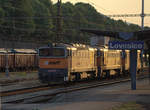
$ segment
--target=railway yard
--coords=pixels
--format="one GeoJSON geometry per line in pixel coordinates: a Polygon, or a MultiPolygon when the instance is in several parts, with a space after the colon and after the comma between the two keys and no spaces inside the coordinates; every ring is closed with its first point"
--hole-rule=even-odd
{"type": "Polygon", "coordinates": [[[130,60],[131,52],[128,50],[110,50],[107,46],[103,48],[97,48],[86,45],[80,44],[59,44],[55,43],[50,46],[40,47],[38,53],[32,50],[21,49],[17,50],[19,52],[10,51],[10,53],[5,52],[1,54],[1,58],[0,85],[1,109],[4,110],[65,110],[77,110],[75,109],[84,110],[120,110],[119,106],[120,107],[125,106],[130,106],[130,109],[134,108],[136,110],[149,110],[149,95],[150,91],[149,86],[149,76],[148,65],[149,56],[146,52],[143,56],[140,50],[137,51],[137,62],[135,74],[135,79],[137,83],[137,89],[131,90],[133,82],[132,66],[130,60]],[[9,69],[11,71],[6,71],[9,69]]]}
{"type": "Polygon", "coordinates": [[[41,47],[37,50],[31,49],[17,49],[11,50],[2,49],[0,57],[0,85],[1,109],[4,110],[71,110],[114,110],[119,110],[123,106],[129,106],[129,110],[133,110],[133,108],[136,110],[149,110],[149,105],[150,99],[149,95],[150,91],[149,84],[150,83],[148,67],[149,65],[149,53],[144,53],[140,50],[135,51],[135,56],[133,56],[133,51],[127,50],[112,50],[107,47],[109,46],[99,47],[81,44],[70,44],[56,43],[52,43],[47,46],[41,47]],[[133,63],[132,58],[136,58],[133,63]],[[131,65],[135,63],[135,65],[131,65]]]}
{"type": "Polygon", "coordinates": [[[141,9],[141,13],[139,13],[139,7],[133,5],[137,5],[137,1],[132,3],[131,1],[126,5],[127,1],[118,3],[118,0],[112,2],[106,1],[107,7],[105,3],[87,0],[84,1],[80,0],[73,1],[53,0],[19,0],[15,1],[11,0],[0,0],[0,110],[150,110],[150,30],[149,24],[144,25],[144,19],[146,16],[150,16],[145,10],[147,6],[145,6],[144,0],[140,4],[142,5],[141,9]],[[135,17],[141,17],[141,27],[139,24],[135,17]],[[117,9],[121,13],[126,12],[131,14],[115,14],[117,9]],[[127,19],[124,17],[134,17],[133,22],[131,19],[127,19]],[[137,10],[130,10],[131,7],[137,10]],[[120,17],[119,19],[113,18],[115,17],[120,17]],[[114,4],[115,8],[111,8],[114,4]],[[114,13],[112,15],[108,13],[114,13]]]}
{"type": "Polygon", "coordinates": [[[109,110],[115,107],[115,108],[120,106],[124,103],[134,103],[138,104],[146,110],[149,110],[148,106],[150,97],[150,93],[148,77],[147,73],[147,69],[142,73],[145,73],[138,76],[137,77],[137,85],[138,90],[136,91],[131,91],[130,88],[130,80],[131,80],[129,76],[124,77],[120,77],[113,79],[104,79],[99,81],[99,80],[93,81],[95,80],[85,81],[76,82],[69,84],[51,84],[53,85],[42,84],[35,78],[31,79],[32,74],[28,75],[24,75],[24,79],[28,79],[29,80],[20,81],[21,79],[15,82],[13,82],[13,79],[16,80],[15,78],[12,78],[12,83],[6,79],[5,78],[6,83],[1,85],[1,96],[2,110],[55,110],[60,109],[67,110],[71,110],[69,109],[76,110],[74,109],[98,110],[101,108],[100,110],[109,110]]]}

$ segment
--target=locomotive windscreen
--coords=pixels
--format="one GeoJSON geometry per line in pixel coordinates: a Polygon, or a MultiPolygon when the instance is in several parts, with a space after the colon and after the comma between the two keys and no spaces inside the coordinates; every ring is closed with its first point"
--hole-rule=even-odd
{"type": "Polygon", "coordinates": [[[65,50],[62,48],[41,48],[43,49],[39,49],[39,56],[46,57],[61,57],[65,56],[65,50]]]}

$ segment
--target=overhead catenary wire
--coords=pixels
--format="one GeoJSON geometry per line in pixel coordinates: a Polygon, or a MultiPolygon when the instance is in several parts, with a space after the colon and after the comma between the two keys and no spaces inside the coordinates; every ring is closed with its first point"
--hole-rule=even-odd
{"type": "MultiPolygon", "coordinates": [[[[47,19],[47,18],[51,19],[55,19],[58,17],[51,16],[47,16],[47,15],[42,13],[43,17],[36,17],[38,16],[31,17],[3,17],[6,19],[47,19]]],[[[113,17],[138,17],[143,15],[139,14],[114,14],[112,15],[106,15],[104,16],[113,17]]],[[[96,4],[92,1],[90,0],[85,0],[87,1],[93,5],[100,8],[105,11],[109,12],[111,12],[106,9],[96,4]]],[[[18,8],[11,6],[7,6],[5,3],[4,7],[15,9],[20,11],[20,8],[18,8]]],[[[144,16],[150,16],[150,14],[144,14],[144,16]]],[[[79,0],[75,0],[77,1],[79,0]]]]}
{"type": "MultiPolygon", "coordinates": [[[[19,20],[26,19],[51,19],[49,18],[54,19],[59,17],[51,16],[45,16],[39,17],[35,16],[32,16],[28,17],[2,17],[6,19],[11,19],[15,20],[15,19],[19,20]]],[[[99,24],[92,22],[87,21],[89,22],[85,22],[88,24],[92,24],[97,25],[99,24]]],[[[141,14],[131,14],[126,16],[132,16],[130,15],[134,16],[138,16],[141,14]]],[[[68,16],[65,17],[61,17],[61,18],[66,19],[72,18],[68,16]]],[[[79,21],[74,21],[76,20],[72,21],[74,20],[71,21],[74,22],[79,23],[79,21]]],[[[16,25],[16,22],[19,24],[19,23],[20,22],[16,21],[14,22],[16,25]]],[[[28,23],[23,23],[21,21],[20,24],[26,24],[28,23]]],[[[38,26],[42,27],[42,25],[38,24],[35,25],[40,25],[38,26]]],[[[94,4],[95,5],[94,3],[89,0],[88,1],[94,4]]],[[[48,25],[49,24],[45,24],[43,25],[44,28],[44,25],[48,25]]],[[[150,14],[144,14],[146,15],[150,15],[150,14]]],[[[121,17],[126,17],[124,16],[120,16],[121,17]]],[[[81,25],[81,22],[80,23],[81,25]]],[[[15,29],[15,26],[14,27],[15,29]]],[[[20,29],[20,28],[19,27],[19,29],[20,29]]],[[[22,30],[23,30],[23,29],[22,28],[22,30]]],[[[118,17],[119,17],[119,16],[118,16],[118,17]]]]}
{"type": "MultiPolygon", "coordinates": [[[[17,24],[28,25],[31,23],[25,23],[20,21],[16,21],[13,23],[16,23],[15,29],[16,28],[15,30],[29,31],[30,29],[23,28],[24,27],[19,28],[17,25],[17,24]]],[[[37,27],[38,25],[38,30],[36,31],[40,31],[43,30],[44,31],[43,27],[44,28],[45,26],[45,28],[50,30],[50,31],[55,29],[48,28],[47,25],[49,25],[49,23],[45,23],[45,24],[40,25],[42,24],[36,24],[37,27]]],[[[62,19],[67,20],[68,20],[73,23],[79,23],[81,24],[79,25],[84,24],[86,23],[79,22],[81,21],[71,19],[71,17],[67,18],[69,17],[65,17],[62,19]]],[[[93,25],[97,26],[95,25],[99,26],[101,25],[91,21],[87,21],[86,24],[88,25],[93,25]]],[[[13,27],[12,26],[8,26],[0,25],[1,27],[5,28],[9,28],[13,29],[13,27]]],[[[49,19],[47,17],[45,18],[42,17],[42,19],[49,19]]],[[[9,21],[10,23],[10,20],[6,20],[9,21]]],[[[30,28],[33,29],[34,27],[33,25],[33,28],[30,28]]],[[[78,27],[73,28],[75,29],[78,27]]],[[[35,18],[37,17],[32,17],[35,18]]],[[[24,19],[26,19],[25,17],[24,19]]]]}
{"type": "MultiPolygon", "coordinates": [[[[138,17],[142,15],[140,14],[114,14],[112,15],[106,15],[104,16],[113,17],[138,17]]],[[[150,14],[145,14],[145,16],[150,16],[150,14]]]]}
{"type": "MultiPolygon", "coordinates": [[[[24,23],[25,22],[15,21],[14,23],[17,25],[15,27],[12,27],[12,26],[4,26],[4,25],[0,25],[0,27],[2,27],[2,28],[12,28],[13,29],[14,28],[15,30],[23,30],[23,31],[25,30],[25,31],[29,31],[30,29],[25,29],[25,28],[18,28],[17,24],[22,24],[22,25],[29,25],[30,23],[24,23]]],[[[36,26],[38,26],[38,28],[42,28],[42,27],[45,27],[46,28],[47,25],[49,25],[49,23],[47,23],[43,25],[43,24],[41,25],[40,24],[36,24],[36,26]]],[[[73,22],[73,23],[80,23],[80,24],[85,24],[78,21],[78,20],[73,20],[71,19],[69,21],[73,22]]],[[[90,21],[86,22],[86,24],[93,24],[93,25],[96,25],[99,26],[99,24],[93,22],[90,22],[90,21]]],[[[53,30],[51,28],[48,28],[49,30],[53,30]]],[[[40,29],[40,30],[44,30],[44,29],[40,29]]],[[[10,20],[8,20],[10,22],[10,20]]],[[[67,19],[68,20],[68,19],[67,19]]],[[[33,27],[34,27],[34,26],[33,27]]],[[[31,28],[32,29],[32,28],[31,28]]],[[[63,30],[64,30],[64,29],[63,30]]]]}

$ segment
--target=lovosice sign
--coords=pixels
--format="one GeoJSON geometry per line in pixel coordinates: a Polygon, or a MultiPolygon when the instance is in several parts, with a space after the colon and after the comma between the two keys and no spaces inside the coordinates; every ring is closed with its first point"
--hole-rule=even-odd
{"type": "Polygon", "coordinates": [[[144,49],[144,42],[142,41],[109,41],[109,49],[114,49],[123,50],[123,49],[127,50],[131,50],[135,49],[139,50],[144,49]]]}

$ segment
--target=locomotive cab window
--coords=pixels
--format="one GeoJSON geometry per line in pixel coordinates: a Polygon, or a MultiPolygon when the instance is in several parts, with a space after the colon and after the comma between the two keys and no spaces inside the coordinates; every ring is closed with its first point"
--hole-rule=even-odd
{"type": "Polygon", "coordinates": [[[51,52],[52,52],[52,56],[65,56],[65,50],[62,48],[53,48],[51,52]]]}
{"type": "Polygon", "coordinates": [[[39,56],[49,56],[50,54],[49,48],[41,48],[43,49],[39,49],[39,56]]]}
{"type": "Polygon", "coordinates": [[[64,57],[65,55],[65,50],[62,48],[41,48],[43,49],[39,49],[39,56],[46,57],[64,57]]]}

